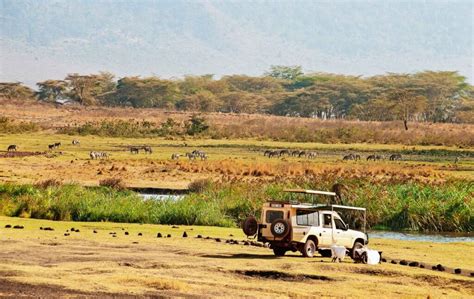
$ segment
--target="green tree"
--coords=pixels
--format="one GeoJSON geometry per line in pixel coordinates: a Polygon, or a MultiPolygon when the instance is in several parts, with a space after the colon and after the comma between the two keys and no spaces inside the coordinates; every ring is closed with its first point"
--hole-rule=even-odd
{"type": "Polygon", "coordinates": [[[38,89],[37,96],[40,101],[53,102],[63,99],[68,99],[67,91],[68,91],[67,83],[62,80],[48,80],[37,83],[38,89]]]}
{"type": "Polygon", "coordinates": [[[300,66],[287,66],[277,65],[273,65],[269,68],[271,69],[265,73],[265,75],[271,77],[279,79],[288,80],[294,80],[298,78],[299,76],[303,75],[302,67],[300,66]]]}

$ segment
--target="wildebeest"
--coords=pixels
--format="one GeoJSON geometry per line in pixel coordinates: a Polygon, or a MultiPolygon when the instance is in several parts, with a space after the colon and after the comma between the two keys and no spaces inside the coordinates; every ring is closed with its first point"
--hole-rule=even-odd
{"type": "Polygon", "coordinates": [[[49,144],[48,147],[49,150],[55,149],[56,148],[55,144],[49,144]]]}
{"type": "Polygon", "coordinates": [[[285,149],[281,150],[279,150],[279,155],[280,157],[284,155],[288,155],[289,157],[290,153],[289,150],[285,149]]]}
{"type": "Polygon", "coordinates": [[[300,150],[294,150],[291,152],[291,156],[295,157],[298,156],[299,156],[300,152],[300,150]]]}
{"type": "Polygon", "coordinates": [[[171,155],[171,159],[174,160],[179,160],[179,159],[181,155],[176,153],[174,153],[171,155]]]}
{"type": "Polygon", "coordinates": [[[54,146],[57,148],[62,145],[61,144],[60,142],[56,142],[58,143],[54,143],[54,146]]]}
{"type": "Polygon", "coordinates": [[[80,145],[80,141],[76,139],[72,140],[72,145],[80,145]]]}
{"type": "Polygon", "coordinates": [[[374,161],[383,159],[384,158],[380,155],[370,155],[367,157],[367,161],[372,160],[374,161]]]}
{"type": "Polygon", "coordinates": [[[8,152],[15,151],[19,150],[18,149],[18,146],[16,145],[9,145],[7,149],[8,152]]]}
{"type": "Polygon", "coordinates": [[[131,153],[134,154],[138,154],[139,152],[139,148],[137,147],[131,147],[130,150],[131,153]]]}
{"type": "Polygon", "coordinates": [[[355,160],[355,156],[352,154],[347,154],[349,155],[345,155],[343,158],[343,161],[350,160],[355,160]]]}
{"type": "Polygon", "coordinates": [[[397,160],[401,160],[402,159],[402,155],[398,153],[399,154],[392,154],[389,158],[389,160],[393,161],[397,160]]]}

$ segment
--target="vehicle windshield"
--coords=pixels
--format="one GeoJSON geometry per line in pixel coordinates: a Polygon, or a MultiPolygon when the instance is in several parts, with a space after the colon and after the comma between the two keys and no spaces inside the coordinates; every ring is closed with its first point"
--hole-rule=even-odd
{"type": "Polygon", "coordinates": [[[336,229],[339,229],[344,230],[346,227],[342,220],[337,218],[334,218],[334,221],[336,229]]]}

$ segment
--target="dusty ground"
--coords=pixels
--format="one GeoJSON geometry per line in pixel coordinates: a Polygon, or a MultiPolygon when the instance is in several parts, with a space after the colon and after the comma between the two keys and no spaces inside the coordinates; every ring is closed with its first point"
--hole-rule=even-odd
{"type": "Polygon", "coordinates": [[[464,269],[462,275],[386,263],[374,266],[355,264],[348,259],[339,264],[332,264],[328,258],[305,259],[296,253],[276,259],[269,249],[252,246],[226,244],[225,239],[243,240],[243,236],[239,229],[208,227],[179,227],[131,224],[62,222],[0,217],[0,296],[82,297],[86,296],[109,297],[145,296],[218,297],[285,297],[302,296],[325,297],[425,297],[465,298],[474,296],[474,280],[465,269],[474,269],[474,261],[470,257],[474,256],[474,243],[442,244],[406,241],[402,242],[379,239],[372,240],[371,246],[384,252],[385,257],[414,260],[464,269]],[[7,224],[24,226],[24,229],[4,228],[7,224]],[[156,238],[158,231],[164,235],[171,234],[171,238],[156,238]],[[204,238],[208,236],[219,237],[221,242],[204,238]],[[40,227],[52,227],[54,231],[40,230],[40,227]],[[70,232],[72,226],[81,232],[70,232]],[[184,230],[188,235],[187,239],[182,237],[184,230]],[[67,229],[70,236],[63,236],[67,229]],[[202,235],[202,240],[196,237],[202,235]]]}

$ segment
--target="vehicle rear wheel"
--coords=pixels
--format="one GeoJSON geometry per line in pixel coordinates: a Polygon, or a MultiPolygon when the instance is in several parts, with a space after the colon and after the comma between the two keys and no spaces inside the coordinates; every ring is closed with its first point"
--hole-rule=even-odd
{"type": "Polygon", "coordinates": [[[355,242],[351,251],[351,258],[354,260],[356,260],[360,258],[356,250],[357,249],[363,248],[364,245],[363,244],[359,242],[355,242]]]}
{"type": "Polygon", "coordinates": [[[313,257],[316,250],[316,246],[313,240],[307,240],[303,248],[303,252],[302,252],[304,257],[313,257]]]}
{"type": "Polygon", "coordinates": [[[280,247],[275,247],[274,246],[273,251],[276,257],[277,256],[284,256],[287,250],[287,249],[280,247]]]}

